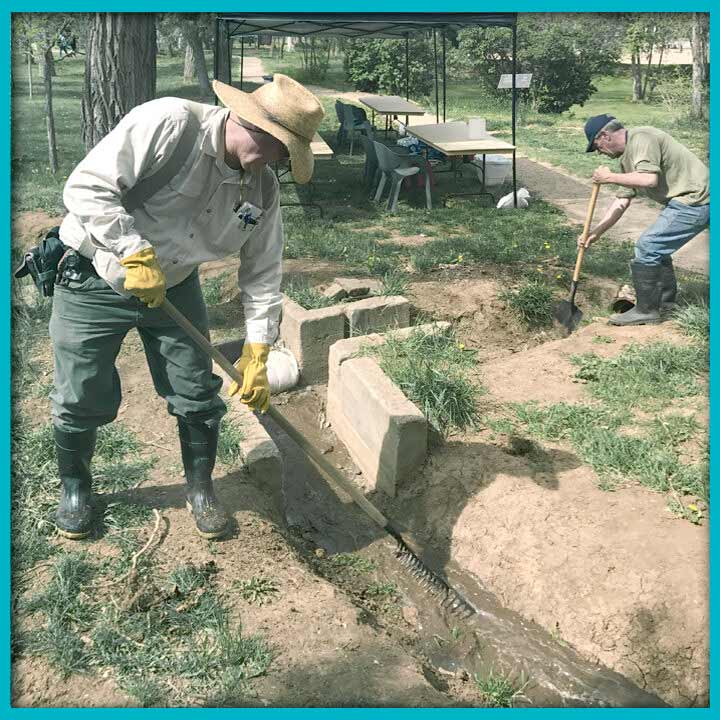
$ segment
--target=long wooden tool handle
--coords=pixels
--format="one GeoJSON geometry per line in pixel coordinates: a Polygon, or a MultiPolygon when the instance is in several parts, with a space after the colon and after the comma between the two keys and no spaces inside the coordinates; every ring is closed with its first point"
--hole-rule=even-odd
{"type": "MultiPolygon", "coordinates": [[[[341,472],[326,459],[272,404],[268,410],[269,416],[296,442],[306,456],[333,482],[348,494],[361,509],[382,528],[388,528],[388,521],[385,517],[373,504],[368,501],[359,489],[343,476],[341,472]]],[[[200,347],[204,351],[218,363],[231,379],[240,384],[244,381],[242,375],[234,366],[169,300],[165,299],[161,307],[200,347]]]]}
{"type": "Polygon", "coordinates": [[[580,272],[585,250],[585,245],[590,229],[598,195],[600,188],[600,184],[593,182],[592,192],[582,235],[582,243],[579,249],[573,276],[573,283],[578,283],[580,272]]]}

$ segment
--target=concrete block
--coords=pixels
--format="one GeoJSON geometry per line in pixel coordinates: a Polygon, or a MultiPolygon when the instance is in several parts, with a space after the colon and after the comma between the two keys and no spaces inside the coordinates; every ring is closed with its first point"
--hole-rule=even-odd
{"type": "Polygon", "coordinates": [[[337,341],[350,336],[362,335],[373,331],[406,326],[410,323],[409,302],[400,296],[380,296],[313,310],[306,310],[288,298],[284,298],[280,337],[285,346],[291,350],[298,362],[301,383],[307,385],[327,382],[328,377],[328,358],[330,347],[337,341]]]}
{"type": "Polygon", "coordinates": [[[398,483],[408,478],[424,461],[428,448],[428,424],[420,410],[410,402],[383,372],[372,357],[356,357],[362,347],[382,344],[388,336],[405,338],[415,331],[437,332],[450,326],[446,321],[421,326],[397,329],[383,335],[377,334],[350,338],[336,342],[330,350],[327,404],[327,416],[337,437],[345,444],[353,460],[362,471],[370,485],[394,497],[398,483]]]}
{"type": "Polygon", "coordinates": [[[372,297],[351,303],[345,304],[345,313],[348,319],[348,332],[350,337],[397,328],[406,327],[410,324],[410,303],[402,296],[381,296],[379,297],[372,297]]]}
{"type": "Polygon", "coordinates": [[[341,305],[311,310],[306,310],[285,296],[283,304],[283,314],[280,330],[280,337],[286,347],[291,350],[298,362],[302,384],[324,383],[327,378],[329,349],[332,344],[345,336],[346,318],[341,305]]]}
{"type": "Polygon", "coordinates": [[[329,287],[324,290],[322,294],[326,297],[335,302],[337,302],[347,297],[347,292],[342,286],[337,283],[333,282],[329,287]]]}

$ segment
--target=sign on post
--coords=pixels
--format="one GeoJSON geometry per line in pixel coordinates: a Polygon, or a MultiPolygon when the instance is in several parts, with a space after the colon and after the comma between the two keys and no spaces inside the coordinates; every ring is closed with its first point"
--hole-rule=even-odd
{"type": "MultiPolygon", "coordinates": [[[[525,74],[516,74],[516,89],[524,89],[529,88],[532,77],[532,73],[525,74]]],[[[502,74],[499,81],[498,89],[512,89],[512,74],[502,74]]]]}

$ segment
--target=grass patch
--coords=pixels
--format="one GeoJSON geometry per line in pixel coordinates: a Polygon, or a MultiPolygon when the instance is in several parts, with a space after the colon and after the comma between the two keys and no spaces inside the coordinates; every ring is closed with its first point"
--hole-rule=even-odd
{"type": "Polygon", "coordinates": [[[526,686],[528,681],[524,680],[522,676],[518,682],[500,673],[496,673],[491,669],[486,675],[474,674],[473,679],[476,686],[490,707],[507,708],[512,707],[514,698],[523,691],[526,686]]]}
{"type": "Polygon", "coordinates": [[[361,556],[349,553],[339,553],[329,558],[329,562],[336,567],[346,569],[354,573],[359,574],[371,572],[377,569],[376,563],[361,556]]]}
{"type": "Polygon", "coordinates": [[[649,409],[657,409],[665,406],[674,399],[698,395],[701,391],[700,376],[708,371],[708,359],[706,349],[695,346],[680,346],[664,342],[645,345],[630,345],[617,357],[604,359],[592,353],[572,357],[571,361],[578,366],[576,377],[586,382],[588,390],[592,396],[611,405],[649,409]]]}
{"type": "Polygon", "coordinates": [[[383,274],[380,294],[386,296],[403,296],[409,290],[409,279],[407,275],[398,271],[391,271],[383,274]]]}
{"type": "Polygon", "coordinates": [[[242,465],[242,456],[241,443],[244,439],[244,434],[238,425],[230,419],[224,419],[221,424],[218,441],[218,446],[217,457],[223,464],[229,467],[238,467],[242,465]]]}
{"type": "Polygon", "coordinates": [[[223,300],[223,292],[226,281],[229,275],[227,271],[220,274],[206,279],[202,282],[202,294],[206,305],[211,306],[220,304],[223,300]]]}
{"type": "Polygon", "coordinates": [[[691,496],[707,504],[709,500],[709,477],[706,457],[693,463],[682,458],[679,450],[682,445],[696,436],[700,427],[693,417],[671,414],[657,417],[645,425],[645,434],[622,432],[632,426],[632,417],[618,412],[617,407],[577,405],[563,403],[541,407],[534,403],[513,405],[516,420],[521,423],[528,434],[549,441],[565,440],[570,442],[580,459],[592,467],[601,479],[601,487],[610,490],[626,479],[632,479],[655,491],[672,493],[676,496],[691,496]]]}
{"type": "Polygon", "coordinates": [[[28,601],[24,609],[37,617],[36,629],[26,632],[24,647],[30,654],[43,654],[55,668],[67,675],[72,672],[94,670],[100,673],[111,671],[125,690],[135,695],[142,704],[185,704],[242,694],[249,680],[266,672],[273,657],[265,641],[260,636],[244,636],[240,630],[230,626],[225,608],[221,605],[212,582],[213,564],[177,566],[157,584],[149,574],[140,578],[137,587],[124,588],[124,594],[111,604],[102,584],[92,585],[98,570],[82,556],[66,555],[55,564],[52,577],[45,590],[28,601]]]}
{"type": "Polygon", "coordinates": [[[296,280],[293,279],[288,282],[283,291],[289,298],[306,310],[318,309],[335,305],[338,302],[327,297],[322,293],[309,285],[306,281],[296,280]]]}
{"type": "Polygon", "coordinates": [[[263,605],[271,603],[275,596],[280,592],[275,581],[268,578],[254,576],[248,580],[240,581],[234,584],[242,598],[251,604],[263,605]]]}
{"type": "Polygon", "coordinates": [[[543,280],[531,278],[527,280],[515,290],[506,290],[499,295],[500,299],[507,303],[515,315],[529,327],[534,328],[551,326],[553,320],[554,300],[552,288],[543,280]]]}
{"type": "Polygon", "coordinates": [[[677,310],[673,314],[673,318],[684,334],[696,341],[703,344],[708,344],[710,337],[710,328],[709,307],[705,304],[691,304],[677,310]]]}
{"type": "Polygon", "coordinates": [[[366,353],[376,357],[381,368],[408,398],[417,405],[435,429],[443,435],[477,426],[478,417],[476,403],[481,390],[467,378],[467,370],[475,365],[475,355],[459,344],[451,328],[437,333],[426,333],[415,330],[405,340],[389,336],[382,345],[365,349],[366,353]]]}

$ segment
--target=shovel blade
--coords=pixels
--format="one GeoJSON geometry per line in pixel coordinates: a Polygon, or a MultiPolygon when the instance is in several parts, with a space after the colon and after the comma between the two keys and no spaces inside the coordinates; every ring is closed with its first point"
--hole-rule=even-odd
{"type": "Polygon", "coordinates": [[[567,330],[568,334],[574,331],[581,322],[583,315],[582,311],[573,303],[569,301],[562,301],[555,307],[554,318],[559,324],[567,330]]]}

